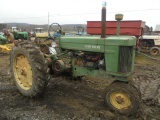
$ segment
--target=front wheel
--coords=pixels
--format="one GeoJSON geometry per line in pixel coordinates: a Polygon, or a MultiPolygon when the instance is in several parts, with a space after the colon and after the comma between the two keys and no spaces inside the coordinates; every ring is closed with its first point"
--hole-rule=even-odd
{"type": "Polygon", "coordinates": [[[139,95],[136,89],[129,85],[129,84],[118,82],[114,82],[116,83],[113,83],[109,86],[108,86],[105,97],[105,102],[109,109],[118,113],[128,115],[135,113],[139,107],[139,95]]]}

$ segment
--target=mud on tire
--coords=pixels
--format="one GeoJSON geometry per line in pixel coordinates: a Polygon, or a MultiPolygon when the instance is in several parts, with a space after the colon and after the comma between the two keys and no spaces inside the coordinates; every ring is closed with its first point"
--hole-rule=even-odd
{"type": "Polygon", "coordinates": [[[127,115],[135,114],[138,110],[140,102],[140,100],[138,92],[135,88],[130,85],[126,83],[120,82],[115,82],[113,83],[107,87],[106,94],[104,100],[105,98],[105,103],[110,110],[116,112],[120,114],[127,115]]]}
{"type": "Polygon", "coordinates": [[[11,77],[14,81],[15,84],[17,88],[20,92],[22,94],[25,96],[30,97],[30,98],[37,97],[44,92],[44,90],[46,87],[50,77],[48,73],[49,73],[49,69],[46,64],[45,66],[44,58],[39,49],[29,42],[28,41],[26,42],[22,42],[17,44],[17,46],[13,47],[12,51],[10,55],[10,65],[11,77]]]}

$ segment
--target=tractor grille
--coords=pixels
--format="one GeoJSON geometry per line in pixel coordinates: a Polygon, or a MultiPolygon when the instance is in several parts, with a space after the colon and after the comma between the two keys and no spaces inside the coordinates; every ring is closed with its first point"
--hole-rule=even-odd
{"type": "Polygon", "coordinates": [[[129,72],[131,72],[132,65],[133,47],[131,46],[120,46],[119,51],[119,61],[118,72],[124,73],[129,72]]]}

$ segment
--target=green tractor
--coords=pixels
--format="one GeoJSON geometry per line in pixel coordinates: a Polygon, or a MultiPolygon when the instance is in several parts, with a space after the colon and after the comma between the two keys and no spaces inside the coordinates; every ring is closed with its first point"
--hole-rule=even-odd
{"type": "Polygon", "coordinates": [[[7,39],[4,35],[3,37],[3,34],[0,34],[0,44],[3,45],[1,44],[6,44],[7,43],[7,39]]]}
{"type": "MultiPolygon", "coordinates": [[[[10,59],[11,67],[11,75],[18,90],[25,96],[32,98],[36,97],[43,93],[44,89],[45,89],[50,78],[50,74],[58,76],[66,75],[72,78],[80,78],[84,76],[91,76],[100,80],[100,78],[113,81],[107,88],[105,96],[104,95],[106,106],[111,110],[117,112],[121,114],[131,114],[136,113],[139,107],[139,95],[137,90],[132,86],[129,83],[132,74],[134,70],[134,62],[135,52],[136,38],[133,36],[120,36],[119,34],[114,36],[105,37],[105,29],[106,25],[104,24],[106,20],[102,16],[102,33],[101,37],[97,36],[61,36],[53,39],[50,45],[45,44],[46,48],[44,51],[41,47],[37,47],[35,44],[28,41],[22,42],[17,43],[13,48],[10,59]]],[[[119,21],[123,18],[120,14],[115,17],[119,21]]],[[[102,9],[102,15],[105,14],[105,6],[102,9]]],[[[51,32],[49,29],[49,34],[51,32]]]]}
{"type": "Polygon", "coordinates": [[[14,39],[18,40],[19,39],[27,40],[28,38],[28,32],[21,32],[20,28],[14,27],[12,27],[12,32],[14,36],[14,39]]]}
{"type": "Polygon", "coordinates": [[[3,31],[5,36],[7,37],[8,41],[19,40],[19,39],[24,40],[28,40],[29,37],[28,32],[21,32],[21,29],[16,27],[11,27],[13,28],[8,30],[4,29],[3,31]]]}

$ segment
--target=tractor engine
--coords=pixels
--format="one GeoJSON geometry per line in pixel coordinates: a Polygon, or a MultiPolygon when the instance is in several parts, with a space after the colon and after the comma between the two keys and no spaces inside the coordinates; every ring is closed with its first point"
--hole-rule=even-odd
{"type": "Polygon", "coordinates": [[[52,68],[55,73],[61,73],[68,72],[72,72],[72,66],[74,65],[80,67],[84,67],[88,69],[105,70],[105,66],[104,55],[102,54],[98,54],[97,52],[97,54],[85,52],[78,51],[80,52],[72,51],[68,51],[66,55],[62,56],[61,56],[56,60],[52,60],[55,61],[52,65],[52,68]]]}
{"type": "Polygon", "coordinates": [[[85,67],[89,69],[104,69],[105,67],[104,61],[104,57],[103,54],[98,54],[83,52],[82,52],[76,56],[74,61],[74,65],[76,65],[80,67],[85,67]]]}

